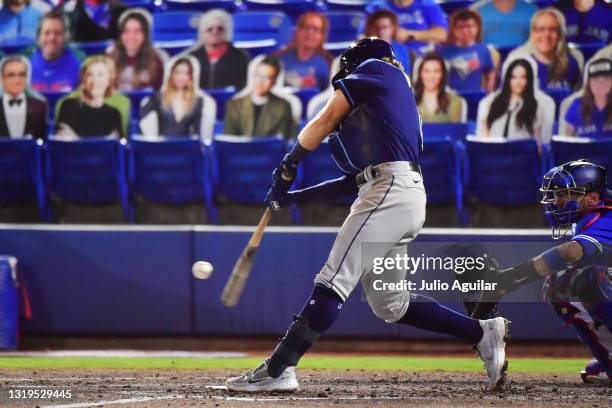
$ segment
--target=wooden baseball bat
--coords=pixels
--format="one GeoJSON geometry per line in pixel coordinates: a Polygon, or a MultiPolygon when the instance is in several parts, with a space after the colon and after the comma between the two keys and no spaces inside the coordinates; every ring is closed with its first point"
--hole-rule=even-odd
{"type": "Polygon", "coordinates": [[[271,209],[267,208],[261,218],[246,247],[237,261],[223,290],[221,297],[221,302],[227,307],[233,307],[237,304],[253,265],[255,255],[261,241],[265,229],[268,224],[271,217],[271,209]]]}

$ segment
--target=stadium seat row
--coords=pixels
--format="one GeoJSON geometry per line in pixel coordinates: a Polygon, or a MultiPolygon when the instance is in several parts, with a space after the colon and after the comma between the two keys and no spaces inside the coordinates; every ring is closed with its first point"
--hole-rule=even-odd
{"type": "MultiPolygon", "coordinates": [[[[371,0],[252,0],[129,0],[122,0],[125,4],[131,7],[142,7],[151,11],[160,10],[181,10],[185,9],[205,11],[215,8],[225,9],[229,12],[248,10],[279,10],[291,15],[298,15],[307,11],[364,11],[371,0]]],[[[447,15],[457,9],[471,6],[476,0],[436,0],[447,15]]],[[[550,6],[557,2],[553,0],[531,0],[540,8],[550,6]]]]}
{"type": "MultiPolygon", "coordinates": [[[[0,139],[0,206],[13,206],[37,201],[43,221],[52,219],[49,203],[50,196],[75,205],[122,203],[125,221],[134,222],[134,201],[136,197],[163,204],[202,203],[211,222],[216,220],[216,199],[238,203],[261,204],[271,180],[270,172],[289,147],[285,141],[274,138],[249,138],[219,135],[211,145],[204,145],[198,139],[182,138],[135,138],[129,141],[106,138],[93,138],[66,141],[52,138],[45,143],[30,139],[0,139]]],[[[484,203],[495,205],[519,205],[539,202],[539,188],[542,175],[550,166],[584,157],[612,169],[612,139],[592,140],[556,137],[550,146],[544,146],[540,155],[534,140],[499,142],[469,137],[464,141],[455,138],[449,128],[441,127],[436,136],[426,140],[421,162],[428,195],[428,205],[455,204],[459,221],[464,224],[470,222],[463,205],[464,191],[484,203]]],[[[313,185],[341,174],[329,154],[329,146],[325,142],[316,152],[310,155],[300,168],[296,185],[300,187],[313,185]]],[[[300,223],[299,208],[291,208],[293,221],[300,223]]]]}

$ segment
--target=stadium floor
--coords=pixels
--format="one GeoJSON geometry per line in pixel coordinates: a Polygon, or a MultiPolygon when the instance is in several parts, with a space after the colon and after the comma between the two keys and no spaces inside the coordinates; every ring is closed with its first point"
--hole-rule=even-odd
{"type": "Polygon", "coordinates": [[[298,370],[301,388],[298,392],[287,395],[278,394],[254,395],[227,392],[222,386],[225,378],[257,364],[263,356],[258,355],[247,358],[182,358],[40,357],[7,357],[0,359],[0,407],[87,407],[110,406],[147,407],[187,406],[252,407],[289,406],[304,408],[338,406],[367,407],[431,406],[452,407],[474,406],[519,407],[599,407],[608,406],[612,400],[612,387],[583,384],[577,374],[585,359],[534,359],[516,358],[510,360],[509,379],[504,390],[492,393],[485,390],[486,377],[480,361],[472,357],[445,357],[347,356],[313,355],[304,359],[302,368],[298,370]],[[48,398],[44,399],[10,398],[11,394],[47,390],[70,390],[71,398],[48,398]]]}

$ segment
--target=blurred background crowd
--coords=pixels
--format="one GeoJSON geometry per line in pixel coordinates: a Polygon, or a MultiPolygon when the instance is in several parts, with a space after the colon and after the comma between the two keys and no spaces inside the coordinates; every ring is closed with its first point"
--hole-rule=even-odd
{"type": "MultiPolygon", "coordinates": [[[[218,143],[277,138],[289,145],[306,121],[316,115],[332,93],[330,79],[337,70],[338,56],[352,40],[365,36],[377,36],[390,43],[411,82],[424,124],[461,124],[462,134],[499,141],[533,140],[539,156],[544,155],[554,136],[601,140],[612,138],[612,5],[603,0],[531,1],[517,0],[445,1],[423,0],[304,0],[259,1],[183,0],[4,0],[0,12],[2,102],[0,106],[0,140],[34,138],[42,147],[49,142],[117,138],[125,145],[142,138],[187,138],[208,146],[218,143]]],[[[242,208],[228,214],[224,223],[241,223],[242,208]]],[[[210,222],[210,212],[205,220],[188,217],[187,222],[210,222]]],[[[59,209],[53,218],[65,221],[59,209]]],[[[13,211],[9,217],[19,221],[21,216],[13,211]]]]}

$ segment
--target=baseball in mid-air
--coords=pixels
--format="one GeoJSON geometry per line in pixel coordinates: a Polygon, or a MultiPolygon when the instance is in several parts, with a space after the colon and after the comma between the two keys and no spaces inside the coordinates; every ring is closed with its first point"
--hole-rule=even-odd
{"type": "Polygon", "coordinates": [[[214,269],[212,264],[208,262],[202,261],[198,261],[193,264],[192,269],[192,274],[195,278],[200,279],[208,279],[211,275],[214,269]]]}

